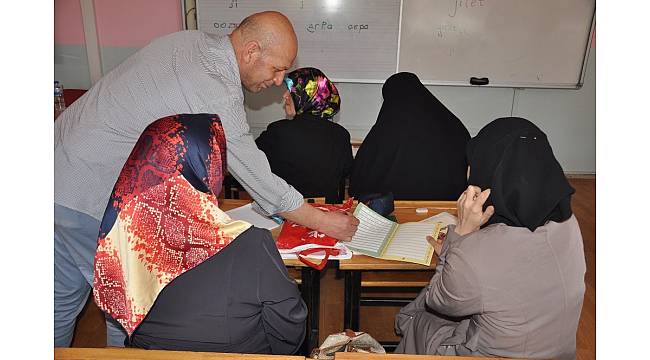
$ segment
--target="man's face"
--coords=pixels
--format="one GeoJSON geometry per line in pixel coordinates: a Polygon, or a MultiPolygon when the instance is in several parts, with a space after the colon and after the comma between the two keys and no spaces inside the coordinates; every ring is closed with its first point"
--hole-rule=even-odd
{"type": "Polygon", "coordinates": [[[295,58],[295,52],[287,51],[284,49],[277,49],[273,48],[259,53],[255,56],[251,57],[251,61],[241,68],[240,75],[243,86],[250,92],[256,93],[273,85],[280,86],[283,82],[286,72],[291,66],[295,58]]]}

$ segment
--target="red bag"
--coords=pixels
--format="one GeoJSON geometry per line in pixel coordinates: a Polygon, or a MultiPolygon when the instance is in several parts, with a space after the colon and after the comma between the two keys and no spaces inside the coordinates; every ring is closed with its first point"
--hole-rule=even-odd
{"type": "MultiPolygon", "coordinates": [[[[338,240],[325,234],[285,219],[280,233],[276,241],[277,247],[281,253],[295,253],[300,261],[307,265],[316,269],[321,270],[325,267],[330,256],[338,256],[341,250],[337,246],[338,240]],[[306,256],[315,253],[325,253],[325,256],[318,265],[306,259],[306,256]]],[[[311,203],[311,205],[325,212],[333,211],[348,212],[351,208],[354,200],[350,198],[345,203],[337,205],[331,204],[321,204],[311,203]]]]}

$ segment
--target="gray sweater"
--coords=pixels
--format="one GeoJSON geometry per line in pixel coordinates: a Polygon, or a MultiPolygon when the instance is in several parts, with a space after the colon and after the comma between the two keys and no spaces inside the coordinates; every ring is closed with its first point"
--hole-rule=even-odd
{"type": "Polygon", "coordinates": [[[396,320],[396,331],[404,336],[398,351],[409,353],[565,359],[575,358],[577,329],[585,290],[584,276],[586,269],[582,238],[576,218],[572,217],[562,223],[550,222],[532,232],[525,228],[513,227],[502,224],[495,224],[462,237],[450,230],[437,266],[429,285],[414,302],[402,309],[396,320]]]}

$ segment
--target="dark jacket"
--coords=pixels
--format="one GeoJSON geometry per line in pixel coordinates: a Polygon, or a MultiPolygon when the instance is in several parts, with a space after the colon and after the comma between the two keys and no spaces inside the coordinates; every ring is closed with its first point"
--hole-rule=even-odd
{"type": "Polygon", "coordinates": [[[279,120],[268,125],[267,129],[256,140],[257,145],[267,156],[273,173],[282,178],[294,187],[305,197],[315,197],[324,196],[330,202],[341,202],[344,196],[339,190],[345,177],[349,176],[352,166],[353,159],[349,132],[339,124],[307,114],[297,115],[293,120],[279,120]]]}

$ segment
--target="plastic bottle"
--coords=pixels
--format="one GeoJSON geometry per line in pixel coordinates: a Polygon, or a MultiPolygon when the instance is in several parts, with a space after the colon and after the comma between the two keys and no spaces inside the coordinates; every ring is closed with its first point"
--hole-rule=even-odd
{"type": "Polygon", "coordinates": [[[58,82],[60,81],[55,81],[54,84],[54,105],[55,119],[64,111],[66,107],[64,98],[63,93],[64,90],[62,85],[58,82]]]}

